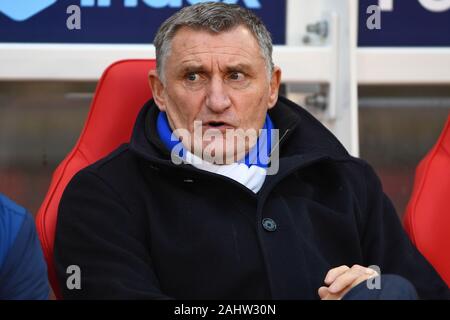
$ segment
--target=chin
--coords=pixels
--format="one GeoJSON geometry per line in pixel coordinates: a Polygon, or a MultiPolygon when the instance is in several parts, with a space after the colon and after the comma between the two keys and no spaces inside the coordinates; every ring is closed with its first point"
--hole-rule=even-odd
{"type": "Polygon", "coordinates": [[[239,146],[235,146],[231,141],[227,141],[224,139],[212,142],[208,141],[202,141],[202,149],[195,153],[198,157],[200,154],[203,159],[209,162],[221,165],[224,164],[230,164],[238,161],[245,156],[245,148],[239,148],[239,146]]]}

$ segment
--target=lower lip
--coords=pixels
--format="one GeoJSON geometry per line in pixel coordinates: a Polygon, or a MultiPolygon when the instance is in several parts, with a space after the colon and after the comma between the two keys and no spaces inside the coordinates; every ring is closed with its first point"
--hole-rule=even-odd
{"type": "Polygon", "coordinates": [[[202,127],[206,130],[217,130],[223,132],[227,131],[225,130],[230,130],[235,128],[229,125],[224,124],[224,125],[217,126],[205,125],[202,127]]]}

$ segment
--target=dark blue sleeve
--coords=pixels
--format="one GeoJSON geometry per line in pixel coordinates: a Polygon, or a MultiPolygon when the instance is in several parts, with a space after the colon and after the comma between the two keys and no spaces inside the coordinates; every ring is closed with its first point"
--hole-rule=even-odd
{"type": "Polygon", "coordinates": [[[30,214],[26,213],[22,224],[4,260],[0,270],[0,299],[48,299],[49,293],[49,289],[46,264],[43,255],[40,243],[37,237],[34,221],[30,214]]]}

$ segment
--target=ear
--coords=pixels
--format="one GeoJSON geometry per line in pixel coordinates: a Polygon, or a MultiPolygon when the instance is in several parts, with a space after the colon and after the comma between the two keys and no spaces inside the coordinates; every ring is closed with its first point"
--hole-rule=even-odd
{"type": "Polygon", "coordinates": [[[165,97],[164,92],[165,88],[163,83],[159,77],[156,69],[153,69],[149,71],[149,85],[151,89],[154,101],[160,110],[161,111],[166,111],[165,97]]]}
{"type": "Polygon", "coordinates": [[[270,109],[274,107],[278,99],[279,89],[281,81],[281,70],[279,67],[275,66],[273,71],[272,74],[270,82],[269,104],[268,109],[270,109]]]}

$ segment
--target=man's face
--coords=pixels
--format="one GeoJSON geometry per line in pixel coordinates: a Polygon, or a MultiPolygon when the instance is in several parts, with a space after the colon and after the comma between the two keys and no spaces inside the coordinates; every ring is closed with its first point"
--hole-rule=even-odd
{"type": "Polygon", "coordinates": [[[166,59],[163,72],[165,76],[164,83],[159,79],[155,71],[150,72],[150,82],[156,103],[161,110],[166,112],[172,130],[183,129],[190,133],[192,137],[189,142],[182,137],[184,145],[192,152],[201,156],[207,149],[224,153],[224,160],[228,163],[238,160],[254,145],[257,139],[248,139],[244,146],[236,146],[235,139],[229,134],[233,129],[240,136],[250,129],[257,133],[263,127],[267,111],[275,105],[277,99],[281,72],[277,67],[270,77],[258,43],[250,31],[242,25],[229,31],[216,34],[205,31],[200,31],[185,27],[178,30],[172,40],[170,52],[166,59]],[[197,140],[194,136],[195,129],[197,138],[199,128],[203,132],[197,140]]]}

